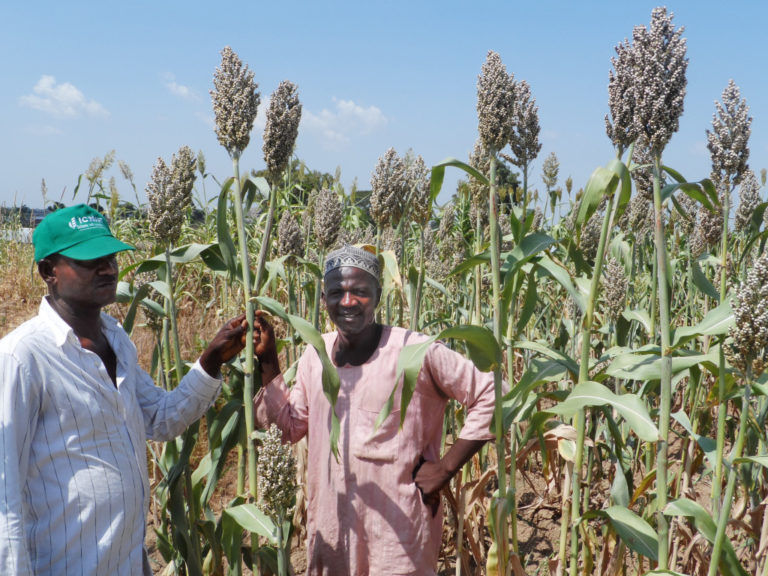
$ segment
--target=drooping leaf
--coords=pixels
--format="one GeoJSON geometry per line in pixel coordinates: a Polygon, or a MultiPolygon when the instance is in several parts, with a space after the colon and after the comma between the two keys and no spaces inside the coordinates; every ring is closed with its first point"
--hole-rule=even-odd
{"type": "MultiPolygon", "coordinates": [[[[687,499],[682,498],[669,503],[662,512],[668,516],[682,516],[691,518],[696,529],[709,543],[714,543],[717,527],[710,513],[698,503],[687,499]]],[[[747,576],[747,572],[741,565],[730,541],[727,537],[723,540],[722,555],[718,566],[723,574],[747,576]]]]}
{"type": "Polygon", "coordinates": [[[645,405],[641,399],[633,394],[616,395],[602,384],[591,381],[586,381],[576,385],[565,401],[546,409],[547,412],[568,416],[575,414],[578,410],[588,407],[610,405],[619,412],[639,438],[646,441],[653,442],[657,441],[659,437],[659,431],[651,418],[645,405]]]}
{"type": "Polygon", "coordinates": [[[596,211],[602,199],[613,194],[619,182],[619,178],[614,171],[605,167],[598,167],[593,172],[585,188],[579,207],[575,223],[577,227],[582,227],[596,211]]]}
{"type": "Polygon", "coordinates": [[[253,504],[247,503],[237,506],[227,508],[222,512],[236,521],[239,526],[252,533],[255,533],[265,538],[273,545],[277,545],[277,528],[272,520],[253,504]]]}
{"type": "Polygon", "coordinates": [[[735,321],[734,314],[728,299],[716,308],[708,312],[699,324],[692,326],[686,326],[675,329],[672,340],[675,347],[680,346],[697,337],[706,335],[711,336],[726,334],[735,321]]]}
{"type": "Polygon", "coordinates": [[[440,192],[444,178],[445,168],[449,166],[457,167],[476,179],[481,183],[485,185],[489,184],[487,177],[471,166],[457,159],[449,157],[432,167],[431,176],[431,189],[430,198],[433,203],[436,199],[440,192]]]}
{"type": "Polygon", "coordinates": [[[607,519],[621,540],[632,550],[638,554],[656,561],[658,557],[658,537],[655,530],[642,518],[624,506],[612,506],[604,510],[589,511],[582,516],[583,520],[595,517],[603,517],[607,519]]]}
{"type": "Polygon", "coordinates": [[[718,462],[716,441],[714,439],[699,435],[693,431],[693,427],[688,416],[684,411],[681,410],[671,415],[686,431],[698,444],[705,456],[711,467],[714,468],[718,462]]]}

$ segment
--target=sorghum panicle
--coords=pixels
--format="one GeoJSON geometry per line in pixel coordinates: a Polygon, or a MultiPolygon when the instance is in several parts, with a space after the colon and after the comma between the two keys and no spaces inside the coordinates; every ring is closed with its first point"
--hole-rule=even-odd
{"type": "Polygon", "coordinates": [[[749,150],[748,143],[751,132],[751,126],[752,118],[748,115],[749,109],[745,100],[740,98],[739,89],[731,79],[722,94],[722,103],[715,101],[716,111],[713,115],[712,126],[712,131],[706,131],[712,166],[712,178],[721,193],[726,190],[730,191],[732,186],[741,182],[742,177],[748,166],[749,150]]]}
{"type": "Polygon", "coordinates": [[[428,223],[431,216],[430,190],[430,172],[421,155],[418,155],[407,168],[407,172],[408,188],[410,196],[410,208],[413,221],[420,226],[424,226],[428,223]]]}
{"type": "Polygon", "coordinates": [[[336,193],[326,188],[320,190],[315,199],[313,213],[314,211],[313,229],[318,245],[322,248],[326,250],[331,247],[338,238],[342,219],[342,205],[336,193]]]}
{"type": "Polygon", "coordinates": [[[634,106],[635,102],[634,94],[635,84],[635,53],[626,38],[624,41],[615,47],[617,56],[610,58],[614,68],[609,73],[609,106],[610,116],[605,116],[606,132],[616,148],[622,152],[630,146],[637,138],[637,127],[634,122],[635,110],[634,106]]]}
{"type": "Polygon", "coordinates": [[[282,81],[271,97],[269,107],[266,114],[266,124],[263,139],[263,150],[265,162],[268,170],[273,181],[280,177],[286,168],[292,155],[297,137],[302,110],[302,106],[299,100],[296,86],[288,81],[282,81]]]}
{"type": "Polygon", "coordinates": [[[508,143],[512,130],[512,120],[515,98],[514,76],[508,74],[499,54],[493,51],[489,51],[477,80],[477,98],[478,132],[485,148],[497,151],[502,149],[508,143]]]}
{"type": "Polygon", "coordinates": [[[384,228],[388,225],[397,226],[402,216],[408,189],[408,171],[405,162],[397,153],[394,148],[389,148],[383,156],[379,158],[371,179],[370,213],[373,220],[380,228],[384,228]]]}
{"type": "Polygon", "coordinates": [[[548,192],[554,190],[557,186],[560,163],[555,153],[551,152],[544,161],[542,165],[542,180],[548,192]]]}
{"type": "Polygon", "coordinates": [[[253,81],[254,75],[230,47],[226,46],[221,52],[222,58],[220,67],[216,69],[213,80],[215,89],[210,92],[215,116],[215,132],[220,143],[233,158],[238,158],[248,145],[260,100],[258,85],[253,81]]]}
{"type": "Polygon", "coordinates": [[[278,252],[280,256],[295,256],[302,257],[304,254],[304,239],[301,228],[290,210],[285,210],[282,215],[278,227],[278,252]]]}
{"type": "Polygon", "coordinates": [[[759,190],[760,187],[755,174],[751,169],[747,169],[744,173],[741,180],[739,191],[740,201],[736,211],[734,225],[737,232],[745,232],[749,227],[755,210],[761,201],[759,190]]]}
{"type": "Polygon", "coordinates": [[[537,156],[542,146],[539,141],[540,128],[538,118],[538,107],[531,93],[529,84],[525,81],[515,82],[515,97],[513,109],[513,129],[510,134],[509,145],[513,153],[513,158],[509,158],[510,162],[521,168],[530,164],[537,156]]]}
{"type": "MultiPolygon", "coordinates": [[[[488,186],[484,184],[470,175],[468,184],[472,199],[471,205],[476,214],[479,213],[483,222],[487,222],[488,200],[488,186]]],[[[488,178],[490,178],[490,155],[480,139],[477,139],[472,152],[469,156],[469,165],[488,178]]],[[[474,217],[473,223],[477,221],[474,217]]]]}
{"type": "Polygon", "coordinates": [[[744,375],[758,377],[763,371],[768,352],[768,253],[763,253],[757,260],[736,292],[735,297],[734,313],[735,325],[729,330],[732,341],[725,349],[729,362],[744,375]]]}
{"type": "Polygon", "coordinates": [[[686,56],[686,41],[682,36],[684,28],[675,29],[672,22],[673,14],[667,12],[666,7],[659,7],[652,10],[650,30],[643,26],[635,26],[633,33],[632,49],[635,66],[633,86],[635,131],[638,137],[644,135],[648,140],[652,155],[659,156],[672,136],[679,128],[679,119],[682,114],[687,82],[686,75],[688,60],[686,56]]]}
{"type": "Polygon", "coordinates": [[[603,297],[605,305],[605,311],[607,316],[611,321],[615,322],[624,310],[628,285],[628,280],[624,266],[614,258],[610,258],[606,264],[604,271],[605,277],[603,292],[603,297]]]}
{"type": "Polygon", "coordinates": [[[259,508],[271,518],[283,520],[290,513],[294,502],[296,486],[296,462],[290,445],[282,442],[282,431],[273,423],[265,433],[261,448],[258,453],[257,468],[259,503],[259,508]]]}
{"type": "Polygon", "coordinates": [[[195,169],[196,163],[194,155],[189,147],[183,146],[173,158],[170,167],[159,157],[155,165],[150,181],[146,187],[146,191],[149,202],[149,210],[148,215],[150,232],[157,241],[169,246],[175,243],[180,237],[187,209],[191,206],[192,194],[195,178],[195,169]]]}

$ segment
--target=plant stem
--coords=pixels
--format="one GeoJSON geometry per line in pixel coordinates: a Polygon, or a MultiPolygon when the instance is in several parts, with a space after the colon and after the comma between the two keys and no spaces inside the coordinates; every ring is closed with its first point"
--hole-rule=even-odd
{"type": "MultiPolygon", "coordinates": [[[[497,547],[499,555],[499,566],[503,567],[504,573],[508,570],[507,527],[506,501],[507,497],[506,484],[506,461],[505,438],[503,427],[503,419],[502,396],[503,398],[501,367],[497,366],[494,371],[495,410],[494,414],[495,422],[496,448],[498,463],[498,491],[499,497],[494,509],[498,523],[496,528],[497,547]]],[[[496,160],[495,151],[491,149],[489,200],[489,223],[491,238],[491,258],[492,280],[493,314],[493,332],[499,347],[503,345],[501,332],[500,285],[500,251],[498,219],[498,210],[496,178],[496,160]]]]}
{"type": "Polygon", "coordinates": [[[663,570],[668,569],[669,539],[669,522],[663,511],[667,504],[668,484],[668,440],[671,405],[671,365],[670,346],[671,342],[670,325],[669,282],[667,276],[667,257],[661,198],[661,164],[660,155],[654,155],[653,180],[654,211],[655,217],[655,239],[656,247],[660,330],[661,338],[661,363],[659,429],[660,439],[658,443],[657,470],[657,503],[658,557],[658,569],[663,570]]]}

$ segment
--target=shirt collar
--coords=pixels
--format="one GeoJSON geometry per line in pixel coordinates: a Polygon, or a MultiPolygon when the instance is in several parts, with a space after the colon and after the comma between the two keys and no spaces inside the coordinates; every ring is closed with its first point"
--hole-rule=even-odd
{"type": "MultiPolygon", "coordinates": [[[[46,295],[44,296],[39,307],[39,316],[43,319],[50,329],[54,339],[55,344],[59,347],[63,346],[69,338],[78,343],[76,335],[70,325],[66,323],[50,304],[46,295]]],[[[117,320],[105,313],[101,311],[101,319],[104,333],[111,337],[113,331],[119,327],[117,320]]],[[[113,338],[108,338],[112,342],[113,338]]]]}

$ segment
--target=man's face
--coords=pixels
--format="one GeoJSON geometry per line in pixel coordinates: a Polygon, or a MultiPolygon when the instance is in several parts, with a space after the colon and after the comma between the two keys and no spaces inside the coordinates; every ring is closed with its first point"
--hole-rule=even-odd
{"type": "Polygon", "coordinates": [[[48,259],[49,263],[50,273],[46,274],[41,272],[53,296],[64,301],[72,307],[101,307],[113,303],[115,299],[118,277],[118,267],[115,253],[104,257],[92,260],[76,260],[60,255],[56,255],[48,259]]]}
{"type": "Polygon", "coordinates": [[[378,305],[381,291],[378,281],[371,275],[363,270],[353,267],[341,267],[328,273],[324,278],[325,285],[323,297],[329,316],[341,334],[345,336],[352,336],[360,334],[373,325],[376,306],[378,305]]]}

